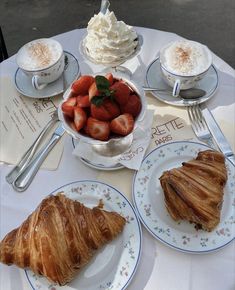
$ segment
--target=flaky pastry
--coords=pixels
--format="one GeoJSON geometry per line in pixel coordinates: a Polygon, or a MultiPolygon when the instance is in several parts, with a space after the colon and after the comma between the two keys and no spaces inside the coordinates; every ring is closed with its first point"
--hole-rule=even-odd
{"type": "Polygon", "coordinates": [[[71,200],[62,194],[55,195],[57,196],[52,195],[44,199],[38,207],[23,223],[20,227],[7,234],[0,244],[0,261],[8,265],[14,264],[22,268],[30,268],[34,273],[45,276],[50,281],[63,285],[71,281],[82,267],[87,264],[98,249],[115,238],[123,229],[125,224],[125,219],[116,212],[108,212],[99,208],[98,206],[91,209],[76,201],[71,200]]]}

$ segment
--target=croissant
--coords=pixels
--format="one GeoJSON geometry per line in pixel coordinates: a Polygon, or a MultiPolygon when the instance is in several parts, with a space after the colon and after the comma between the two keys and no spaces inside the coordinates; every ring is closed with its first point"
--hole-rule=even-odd
{"type": "Polygon", "coordinates": [[[197,158],[183,163],[181,167],[164,172],[160,178],[160,182],[164,192],[165,204],[170,216],[175,220],[187,220],[196,224],[197,227],[209,231],[213,230],[220,221],[220,215],[223,199],[223,190],[227,180],[227,173],[225,165],[225,157],[219,152],[209,150],[199,152],[197,158]]]}
{"type": "Polygon", "coordinates": [[[82,267],[87,264],[94,254],[96,250],[115,238],[123,229],[125,224],[125,219],[116,212],[108,212],[97,207],[91,209],[86,207],[78,201],[74,201],[66,197],[62,194],[57,194],[59,195],[46,197],[37,208],[23,223],[20,227],[7,234],[0,244],[0,261],[8,265],[14,264],[22,268],[30,268],[34,273],[45,276],[50,281],[63,285],[71,281],[82,267]]]}

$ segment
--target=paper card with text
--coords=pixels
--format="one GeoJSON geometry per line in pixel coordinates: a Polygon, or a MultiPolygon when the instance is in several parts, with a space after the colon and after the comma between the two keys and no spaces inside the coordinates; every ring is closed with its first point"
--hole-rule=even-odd
{"type": "Polygon", "coordinates": [[[154,114],[153,121],[151,129],[151,140],[148,152],[155,148],[170,142],[178,141],[189,140],[195,139],[195,136],[192,130],[191,125],[188,119],[188,115],[185,107],[175,107],[164,104],[161,103],[152,97],[148,97],[148,108],[154,110],[154,114]]]}
{"type": "MultiPolygon", "coordinates": [[[[15,88],[12,80],[8,77],[3,77],[0,79],[1,89],[0,93],[1,111],[0,136],[0,144],[1,148],[0,153],[0,161],[11,164],[16,164],[34,141],[47,123],[51,118],[59,103],[62,99],[62,96],[58,96],[51,98],[46,98],[38,99],[26,97],[20,94],[15,88]]],[[[63,142],[59,142],[48,156],[43,165],[44,168],[51,169],[56,169],[59,163],[63,149],[63,142]]],[[[42,143],[47,141],[52,133],[52,129],[51,131],[42,143]]]]}

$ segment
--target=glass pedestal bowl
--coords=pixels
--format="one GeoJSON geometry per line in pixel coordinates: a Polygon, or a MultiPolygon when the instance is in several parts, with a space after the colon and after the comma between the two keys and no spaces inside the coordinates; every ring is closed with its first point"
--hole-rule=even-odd
{"type": "Polygon", "coordinates": [[[115,74],[119,73],[119,75],[128,75],[129,77],[133,74],[132,73],[126,66],[123,66],[124,63],[129,60],[137,56],[141,49],[143,42],[143,38],[142,36],[138,34],[137,36],[138,42],[136,47],[134,51],[130,54],[125,57],[123,57],[118,60],[114,62],[105,62],[100,60],[100,61],[96,59],[91,57],[88,50],[86,46],[86,39],[85,37],[81,40],[79,48],[79,50],[82,56],[86,59],[93,64],[97,65],[101,65],[105,68],[101,72],[105,73],[109,72],[115,75],[115,74]]]}

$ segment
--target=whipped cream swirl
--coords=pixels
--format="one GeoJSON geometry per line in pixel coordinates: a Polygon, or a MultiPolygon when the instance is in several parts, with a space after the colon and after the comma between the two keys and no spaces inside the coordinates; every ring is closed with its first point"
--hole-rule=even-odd
{"type": "Polygon", "coordinates": [[[135,31],[132,26],[127,25],[122,21],[118,21],[114,13],[108,10],[105,14],[100,13],[93,16],[90,20],[88,24],[87,30],[88,34],[84,40],[83,45],[86,51],[86,54],[97,63],[106,64],[111,64],[120,63],[124,61],[131,55],[135,52],[138,44],[138,37],[135,31]]]}

